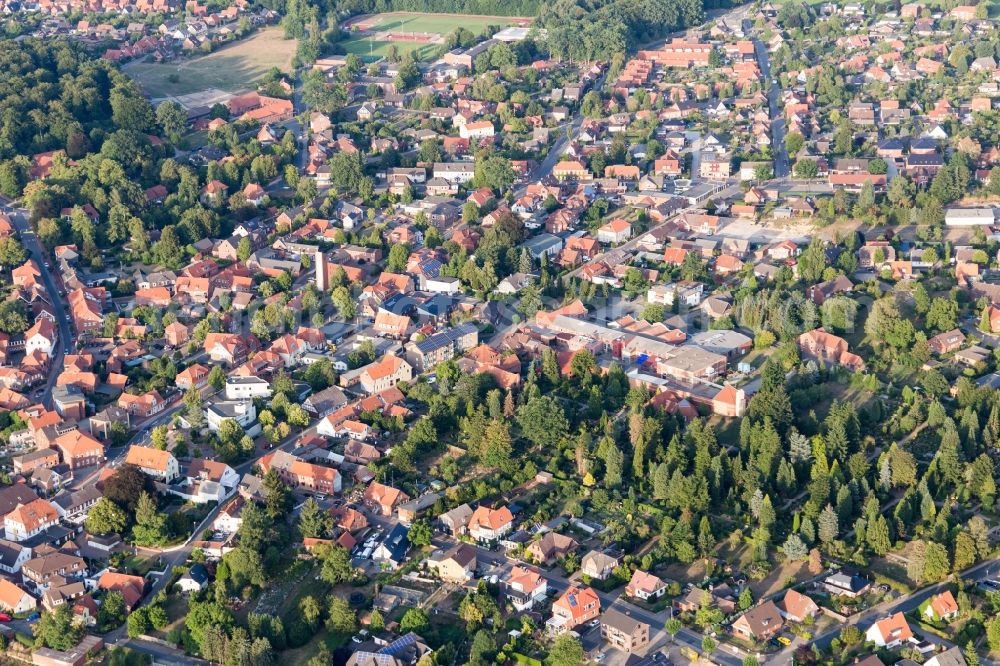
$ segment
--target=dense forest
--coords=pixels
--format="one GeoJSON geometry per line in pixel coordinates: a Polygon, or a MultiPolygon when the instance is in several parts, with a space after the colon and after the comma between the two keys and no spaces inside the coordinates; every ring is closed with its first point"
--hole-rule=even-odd
{"type": "Polygon", "coordinates": [[[219,237],[227,234],[231,220],[253,214],[239,191],[249,183],[269,182],[293,159],[295,148],[292,135],[265,149],[256,139],[246,140],[239,134],[254,129],[236,122],[214,133],[209,140],[226,147],[235,158],[225,164],[209,163],[205,175],[169,157],[186,127],[186,112],[174,102],[161,103],[155,110],[132,79],[104,61],[96,60],[66,41],[0,41],[0,193],[10,197],[22,196],[40,241],[50,248],[63,243],[76,243],[86,261],[98,269],[103,263],[102,250],[119,250],[127,242],[133,257],[172,266],[182,265],[189,244],[204,237],[219,237]],[[206,208],[198,199],[203,183],[213,179],[221,181],[235,193],[229,200],[206,208]],[[31,179],[32,156],[45,151],[55,151],[47,179],[31,179]],[[153,185],[163,185],[168,192],[161,205],[150,205],[144,191],[153,185]],[[101,222],[97,224],[79,208],[91,204],[101,222]],[[64,208],[77,206],[69,217],[59,214],[64,208]]]}
{"type": "Polygon", "coordinates": [[[0,159],[10,159],[16,156],[63,148],[74,158],[82,156],[110,125],[112,91],[127,86],[130,81],[106,62],[92,60],[65,42],[47,43],[36,40],[28,40],[16,46],[11,42],[0,43],[0,159]]]}
{"type": "Polygon", "coordinates": [[[539,17],[540,25],[548,31],[548,46],[552,56],[580,61],[595,60],[607,60],[611,55],[625,52],[646,42],[662,38],[672,32],[702,22],[704,14],[701,0],[559,0],[544,7],[539,17]]]}

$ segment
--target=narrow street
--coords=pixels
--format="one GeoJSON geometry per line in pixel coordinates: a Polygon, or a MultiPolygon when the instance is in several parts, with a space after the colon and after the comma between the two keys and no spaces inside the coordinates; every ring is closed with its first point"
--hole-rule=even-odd
{"type": "Polygon", "coordinates": [[[68,319],[68,315],[51,269],[47,264],[48,259],[43,248],[31,226],[28,217],[28,210],[6,206],[0,206],[0,212],[8,215],[23,244],[38,267],[46,290],[51,300],[52,309],[55,315],[59,338],[53,350],[49,375],[44,386],[39,402],[51,408],[51,394],[57,377],[63,365],[64,355],[72,349],[73,336],[68,319]]]}
{"type": "Polygon", "coordinates": [[[774,178],[784,178],[790,175],[789,157],[785,145],[785,121],[781,101],[781,91],[778,81],[771,76],[769,57],[766,45],[757,38],[753,40],[759,65],[764,81],[771,81],[767,93],[771,124],[772,153],[774,158],[774,178]]]}

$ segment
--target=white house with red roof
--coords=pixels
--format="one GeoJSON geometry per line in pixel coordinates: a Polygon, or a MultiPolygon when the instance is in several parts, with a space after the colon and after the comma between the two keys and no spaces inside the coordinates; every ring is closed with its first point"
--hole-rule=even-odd
{"type": "Polygon", "coordinates": [[[54,346],[57,340],[57,334],[56,329],[51,321],[44,317],[40,317],[30,329],[25,332],[25,353],[29,354],[35,351],[39,351],[47,355],[51,355],[54,346]]]}
{"type": "Polygon", "coordinates": [[[617,245],[626,241],[631,237],[632,231],[631,224],[626,220],[618,218],[607,223],[599,228],[597,234],[597,240],[604,244],[613,244],[617,245]]]}
{"type": "Polygon", "coordinates": [[[510,533],[513,527],[514,518],[508,507],[504,506],[497,509],[481,506],[473,512],[467,527],[468,534],[474,539],[481,542],[495,542],[510,533]]]}
{"type": "Polygon", "coordinates": [[[531,609],[535,604],[544,600],[547,593],[547,580],[536,571],[527,567],[519,566],[513,566],[505,585],[505,595],[508,602],[513,606],[516,611],[522,612],[531,609]]]}
{"type": "Polygon", "coordinates": [[[911,628],[902,613],[898,613],[875,623],[866,631],[866,640],[880,647],[892,648],[914,640],[914,635],[911,628]]]}

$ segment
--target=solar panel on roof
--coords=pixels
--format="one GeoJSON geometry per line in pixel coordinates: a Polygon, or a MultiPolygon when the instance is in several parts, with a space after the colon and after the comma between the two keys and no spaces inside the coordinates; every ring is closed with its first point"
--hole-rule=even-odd
{"type": "Polygon", "coordinates": [[[383,648],[379,650],[379,654],[386,655],[395,655],[414,644],[417,639],[417,635],[410,633],[399,638],[383,648]]]}

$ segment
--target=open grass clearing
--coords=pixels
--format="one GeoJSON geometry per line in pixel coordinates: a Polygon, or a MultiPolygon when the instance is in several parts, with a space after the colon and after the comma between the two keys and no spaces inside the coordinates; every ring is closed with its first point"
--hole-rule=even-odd
{"type": "Polygon", "coordinates": [[[298,42],[284,39],[282,28],[268,26],[247,38],[221,48],[213,53],[170,63],[158,63],[139,61],[122,66],[123,71],[133,77],[153,99],[182,98],[177,101],[186,106],[197,100],[184,100],[184,96],[220,91],[232,94],[251,88],[253,83],[265,75],[271,68],[276,67],[284,71],[289,70],[298,42]]]}

